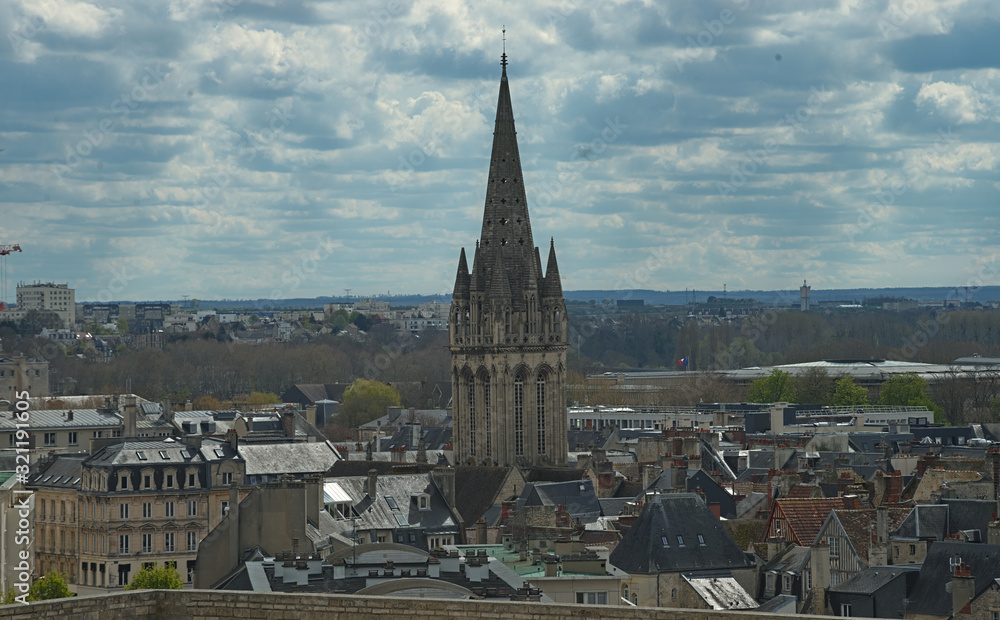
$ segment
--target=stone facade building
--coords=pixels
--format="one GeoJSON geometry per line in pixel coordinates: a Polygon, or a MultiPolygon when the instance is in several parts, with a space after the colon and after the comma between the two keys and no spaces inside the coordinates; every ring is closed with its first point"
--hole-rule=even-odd
{"type": "Polygon", "coordinates": [[[510,97],[504,54],[482,229],[477,241],[470,273],[464,247],[461,251],[449,319],[449,334],[452,364],[455,463],[462,464],[513,465],[564,464],[567,458],[566,381],[567,319],[553,241],[550,245],[544,276],[539,251],[533,243],[510,97]]]}

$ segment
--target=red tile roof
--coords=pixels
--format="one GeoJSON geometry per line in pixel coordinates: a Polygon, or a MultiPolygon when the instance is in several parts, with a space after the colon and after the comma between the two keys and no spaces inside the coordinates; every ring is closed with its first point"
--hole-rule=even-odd
{"type": "Polygon", "coordinates": [[[831,510],[856,507],[854,498],[841,498],[781,499],[775,500],[775,506],[772,515],[772,519],[776,516],[785,519],[794,539],[793,543],[807,546],[812,544],[823,525],[831,510]]]}

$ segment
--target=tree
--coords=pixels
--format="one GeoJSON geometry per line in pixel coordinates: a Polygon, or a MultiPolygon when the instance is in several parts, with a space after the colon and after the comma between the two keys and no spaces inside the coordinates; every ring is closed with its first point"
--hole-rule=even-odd
{"type": "Polygon", "coordinates": [[[201,411],[215,411],[227,409],[230,406],[209,393],[205,395],[198,396],[191,400],[193,409],[201,411]]]}
{"type": "Polygon", "coordinates": [[[33,336],[38,334],[45,328],[52,329],[60,329],[64,327],[63,321],[56,312],[48,310],[41,310],[33,309],[28,311],[20,321],[18,325],[20,334],[33,336]]]}
{"type": "Polygon", "coordinates": [[[935,421],[944,422],[944,413],[941,407],[934,403],[927,395],[927,383],[914,373],[903,373],[892,377],[883,383],[880,390],[879,404],[901,406],[923,406],[935,412],[935,421]]]}
{"type": "Polygon", "coordinates": [[[371,321],[362,313],[355,311],[350,315],[350,320],[359,330],[367,332],[371,329],[371,321]]]}
{"type": "Polygon", "coordinates": [[[747,396],[748,402],[764,403],[787,402],[796,402],[796,393],[794,383],[790,373],[775,369],[768,376],[752,381],[748,389],[747,396]]]}
{"type": "Polygon", "coordinates": [[[833,404],[837,406],[845,406],[868,405],[869,401],[867,389],[861,386],[855,385],[853,378],[849,376],[844,376],[836,382],[833,397],[833,404]]]}
{"type": "Polygon", "coordinates": [[[151,564],[147,564],[142,570],[138,572],[124,588],[126,590],[155,589],[183,589],[184,583],[178,571],[172,566],[155,567],[151,564]]]}
{"type": "Polygon", "coordinates": [[[117,320],[116,324],[117,330],[119,335],[123,335],[128,334],[129,330],[129,326],[127,320],[123,317],[117,320]]]}
{"type": "Polygon", "coordinates": [[[255,391],[251,391],[249,395],[245,400],[246,404],[255,405],[279,404],[282,402],[279,396],[273,393],[267,393],[255,391]]]}
{"type": "Polygon", "coordinates": [[[29,589],[27,599],[29,601],[37,601],[71,597],[76,595],[69,590],[64,576],[59,571],[47,574],[34,582],[29,589]]]}
{"type": "Polygon", "coordinates": [[[834,400],[834,383],[826,370],[822,368],[810,368],[794,381],[798,402],[811,404],[828,405],[834,400]]]}
{"type": "Polygon", "coordinates": [[[392,386],[378,381],[365,379],[356,379],[344,393],[339,421],[350,428],[356,428],[387,413],[387,407],[401,405],[401,398],[399,392],[392,386]]]}

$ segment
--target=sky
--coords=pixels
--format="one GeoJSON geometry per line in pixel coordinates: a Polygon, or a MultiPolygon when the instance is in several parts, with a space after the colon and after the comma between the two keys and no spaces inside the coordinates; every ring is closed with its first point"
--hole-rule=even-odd
{"type": "Polygon", "coordinates": [[[782,1],[540,0],[471,3],[454,0],[307,1],[183,0],[164,2],[45,0],[0,0],[0,243],[19,243],[23,251],[6,257],[9,302],[16,282],[53,281],[74,287],[78,301],[280,298],[414,293],[451,295],[461,246],[471,250],[481,227],[503,45],[534,237],[543,248],[554,237],[564,289],[795,289],[805,279],[814,289],[997,283],[1000,191],[1000,17],[995,0],[782,1]]]}

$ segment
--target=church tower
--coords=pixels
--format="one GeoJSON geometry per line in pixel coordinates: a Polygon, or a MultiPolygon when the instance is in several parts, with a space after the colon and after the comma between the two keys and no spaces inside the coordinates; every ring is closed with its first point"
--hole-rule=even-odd
{"type": "Polygon", "coordinates": [[[481,236],[476,243],[470,272],[464,247],[460,254],[449,323],[449,337],[452,360],[453,444],[456,464],[515,465],[525,467],[542,464],[563,466],[567,460],[566,359],[568,324],[553,240],[550,244],[544,275],[539,250],[533,241],[517,143],[504,54],[481,236]]]}

